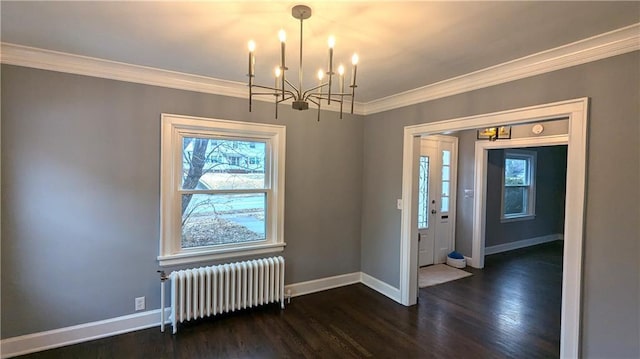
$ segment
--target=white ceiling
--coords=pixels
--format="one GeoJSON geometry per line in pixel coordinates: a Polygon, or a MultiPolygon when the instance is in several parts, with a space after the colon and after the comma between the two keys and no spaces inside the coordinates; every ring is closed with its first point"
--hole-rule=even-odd
{"type": "MultiPolygon", "coordinates": [[[[313,16],[304,22],[304,55],[305,83],[311,83],[318,68],[327,66],[327,36],[336,36],[336,61],[348,64],[353,51],[361,58],[358,70],[358,101],[367,102],[465,74],[640,22],[640,2],[447,2],[305,1],[313,10],[313,16]]],[[[279,1],[140,2],[25,2],[1,1],[1,35],[4,42],[199,75],[236,82],[245,82],[247,69],[247,41],[252,38],[257,44],[256,57],[257,81],[264,84],[272,84],[271,73],[279,58],[278,30],[283,27],[287,32],[288,77],[297,79],[298,42],[299,22],[291,17],[291,8],[301,2],[279,1]]]]}

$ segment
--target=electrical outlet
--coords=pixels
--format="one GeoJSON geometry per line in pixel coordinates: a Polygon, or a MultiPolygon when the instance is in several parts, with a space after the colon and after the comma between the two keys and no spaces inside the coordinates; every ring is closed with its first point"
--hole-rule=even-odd
{"type": "Polygon", "coordinates": [[[145,297],[138,297],[136,298],[135,299],[135,310],[137,311],[144,310],[145,308],[145,297]]]}

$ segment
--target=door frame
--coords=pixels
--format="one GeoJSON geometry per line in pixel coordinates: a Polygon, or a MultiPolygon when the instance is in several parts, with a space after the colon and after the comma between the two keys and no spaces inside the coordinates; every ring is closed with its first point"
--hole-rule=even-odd
{"type": "Polygon", "coordinates": [[[559,135],[523,138],[490,142],[488,141],[477,141],[475,144],[475,155],[474,184],[475,194],[473,202],[473,208],[472,253],[468,261],[471,266],[475,268],[484,268],[485,250],[486,202],[487,180],[487,170],[488,150],[498,149],[538,147],[564,145],[568,145],[569,141],[569,137],[567,134],[559,135]]]}
{"type": "Polygon", "coordinates": [[[560,357],[579,357],[580,349],[580,323],[583,250],[587,152],[588,97],[510,110],[404,127],[403,147],[402,200],[400,254],[400,302],[407,306],[416,304],[417,292],[417,231],[417,176],[413,176],[417,172],[420,136],[446,133],[452,131],[473,129],[501,125],[510,125],[563,118],[568,118],[567,188],[566,193],[562,296],[560,346],[560,357]]]}

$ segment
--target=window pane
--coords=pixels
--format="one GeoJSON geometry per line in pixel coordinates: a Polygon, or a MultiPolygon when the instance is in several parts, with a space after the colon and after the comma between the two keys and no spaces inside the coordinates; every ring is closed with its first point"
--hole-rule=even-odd
{"type": "Polygon", "coordinates": [[[200,189],[207,190],[252,189],[260,189],[265,188],[265,171],[266,143],[258,141],[237,140],[206,138],[184,137],[183,142],[183,157],[181,189],[186,190],[200,189]]]}
{"type": "Polygon", "coordinates": [[[443,156],[443,160],[442,164],[448,166],[450,165],[450,151],[445,150],[443,151],[442,152],[443,156]]]}
{"type": "Polygon", "coordinates": [[[442,184],[442,195],[447,197],[450,196],[449,189],[450,182],[448,181],[443,181],[442,184]]]}
{"type": "Polygon", "coordinates": [[[449,198],[447,197],[442,197],[441,200],[441,209],[440,211],[444,213],[445,212],[449,212],[449,198]]]}
{"type": "Polygon", "coordinates": [[[528,185],[528,161],[524,159],[505,158],[505,186],[516,185],[528,185]]]}
{"type": "Polygon", "coordinates": [[[448,166],[442,166],[442,180],[445,181],[449,180],[450,178],[450,167],[448,166]]]}
{"type": "Polygon", "coordinates": [[[419,170],[419,185],[418,192],[419,190],[418,207],[418,228],[428,228],[428,209],[429,189],[428,185],[429,169],[429,157],[425,156],[420,157],[419,170]]]}
{"type": "Polygon", "coordinates": [[[527,196],[528,192],[526,187],[504,187],[504,212],[505,216],[515,215],[522,214],[526,214],[527,208],[527,196]]]}
{"type": "Polygon", "coordinates": [[[264,240],[266,231],[265,221],[266,205],[266,193],[251,193],[249,194],[182,194],[182,248],[188,248],[233,243],[237,243],[264,240]]]}

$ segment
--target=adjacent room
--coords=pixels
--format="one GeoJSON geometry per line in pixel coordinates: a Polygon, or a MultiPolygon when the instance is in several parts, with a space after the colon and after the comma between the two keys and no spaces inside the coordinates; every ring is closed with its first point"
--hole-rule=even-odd
{"type": "Polygon", "coordinates": [[[640,1],[538,2],[233,1],[223,2],[64,2],[1,0],[0,209],[0,357],[115,357],[495,357],[640,358],[640,26],[640,1]],[[418,270],[439,265],[451,269],[464,261],[463,278],[426,287],[418,270]]]}

